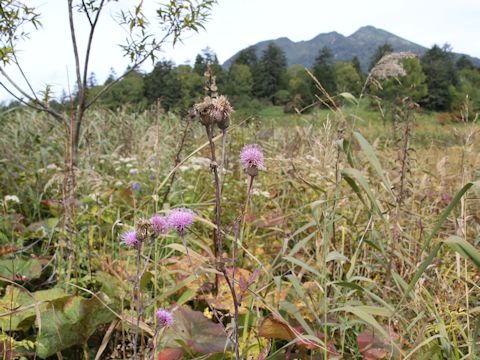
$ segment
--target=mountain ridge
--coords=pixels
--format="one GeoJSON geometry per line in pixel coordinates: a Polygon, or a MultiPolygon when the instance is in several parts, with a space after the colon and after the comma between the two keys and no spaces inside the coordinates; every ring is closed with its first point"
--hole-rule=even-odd
{"type": "MultiPolygon", "coordinates": [[[[329,47],[333,54],[334,61],[351,61],[355,56],[359,59],[361,66],[364,71],[368,69],[371,58],[378,47],[386,43],[390,44],[395,52],[406,51],[412,52],[420,56],[428,50],[427,48],[382,29],[367,25],[360,28],[349,36],[345,36],[335,31],[325,33],[321,33],[309,40],[303,40],[295,42],[287,37],[281,37],[276,39],[264,40],[252,45],[256,49],[256,53],[259,59],[264,51],[271,42],[280,47],[285,53],[288,66],[296,64],[300,64],[310,68],[312,67],[320,49],[325,46],[329,47]]],[[[465,55],[470,60],[477,66],[480,66],[480,59],[466,54],[454,53],[455,58],[465,55]]],[[[227,68],[231,65],[240,52],[239,51],[223,63],[223,66],[227,68]]]]}

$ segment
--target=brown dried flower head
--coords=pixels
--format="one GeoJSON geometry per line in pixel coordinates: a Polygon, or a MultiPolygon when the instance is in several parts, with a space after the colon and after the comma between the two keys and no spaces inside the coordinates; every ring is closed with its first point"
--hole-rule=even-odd
{"type": "Polygon", "coordinates": [[[194,105],[194,107],[195,111],[199,114],[201,123],[206,126],[211,125],[215,122],[212,118],[210,114],[211,110],[213,107],[213,101],[209,96],[205,97],[203,102],[194,105]]]}
{"type": "Polygon", "coordinates": [[[195,105],[194,107],[195,111],[199,114],[201,123],[206,126],[211,125],[216,123],[220,129],[224,130],[229,127],[230,123],[230,116],[233,111],[233,108],[226,97],[222,95],[221,97],[215,98],[205,97],[204,101],[195,105]]]}
{"type": "Polygon", "coordinates": [[[224,130],[228,128],[230,124],[230,115],[234,110],[230,103],[226,97],[223,95],[213,100],[213,106],[210,110],[211,116],[217,124],[220,129],[224,130]]]}
{"type": "Polygon", "coordinates": [[[148,236],[152,229],[152,227],[150,221],[143,219],[142,219],[138,221],[136,228],[136,235],[137,239],[141,242],[147,239],[148,236]]]}

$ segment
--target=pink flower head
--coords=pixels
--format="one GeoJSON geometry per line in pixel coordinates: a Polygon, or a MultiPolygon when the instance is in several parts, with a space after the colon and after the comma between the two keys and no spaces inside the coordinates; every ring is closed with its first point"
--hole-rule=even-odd
{"type": "Polygon", "coordinates": [[[158,319],[158,325],[161,327],[170,327],[173,325],[174,321],[172,313],[169,311],[161,308],[156,311],[157,321],[158,319]]]}
{"type": "Polygon", "coordinates": [[[188,229],[193,223],[195,219],[195,215],[193,211],[189,209],[180,208],[178,209],[174,209],[169,215],[167,220],[169,229],[170,227],[176,230],[181,233],[188,229]]]}
{"type": "Polygon", "coordinates": [[[260,146],[256,144],[248,144],[250,145],[245,145],[241,151],[240,156],[240,160],[243,168],[248,171],[251,170],[259,170],[257,169],[263,170],[265,169],[263,152],[260,146]]]}
{"type": "Polygon", "coordinates": [[[168,230],[168,223],[167,219],[163,216],[157,214],[153,216],[152,216],[150,220],[154,233],[158,236],[158,235],[166,233],[168,230]]]}
{"type": "Polygon", "coordinates": [[[121,237],[123,243],[129,247],[134,247],[138,245],[139,244],[139,240],[137,238],[136,232],[133,230],[125,232],[124,232],[121,237]]]}

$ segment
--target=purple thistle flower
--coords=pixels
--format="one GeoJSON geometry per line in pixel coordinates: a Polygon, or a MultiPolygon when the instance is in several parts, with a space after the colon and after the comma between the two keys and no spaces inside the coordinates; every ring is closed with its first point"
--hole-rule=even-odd
{"type": "Polygon", "coordinates": [[[195,215],[193,211],[189,209],[180,208],[172,210],[167,219],[168,227],[176,230],[181,233],[188,229],[193,223],[195,219],[195,215]]]}
{"type": "Polygon", "coordinates": [[[169,311],[161,308],[156,311],[157,321],[158,319],[158,325],[161,327],[170,327],[173,325],[174,321],[172,313],[169,311]]]}
{"type": "Polygon", "coordinates": [[[152,216],[150,220],[154,233],[158,236],[158,235],[163,234],[167,232],[169,228],[168,223],[168,219],[163,216],[157,214],[153,216],[152,216]]]}
{"type": "Polygon", "coordinates": [[[264,160],[264,156],[261,147],[257,144],[248,144],[250,145],[245,145],[241,151],[240,155],[240,159],[242,166],[251,176],[255,176],[259,170],[265,170],[264,160]]]}
{"type": "Polygon", "coordinates": [[[137,246],[140,242],[137,238],[136,232],[133,230],[129,230],[131,231],[124,232],[121,237],[123,243],[128,246],[131,247],[133,247],[137,246]]]}

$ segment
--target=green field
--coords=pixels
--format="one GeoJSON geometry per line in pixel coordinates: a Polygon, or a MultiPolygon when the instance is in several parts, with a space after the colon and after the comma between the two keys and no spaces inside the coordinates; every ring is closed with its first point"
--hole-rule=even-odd
{"type": "Polygon", "coordinates": [[[160,352],[160,359],[234,359],[231,339],[234,309],[229,281],[235,283],[236,295],[241,297],[238,319],[240,352],[243,359],[480,359],[480,200],[480,147],[478,123],[453,122],[438,113],[414,112],[414,119],[398,122],[395,128],[374,109],[363,103],[359,106],[347,105],[337,110],[317,109],[304,115],[284,114],[282,107],[266,107],[254,115],[242,110],[235,112],[225,148],[220,135],[215,139],[218,163],[225,149],[225,171],[221,172],[221,228],[224,235],[223,257],[215,259],[213,248],[215,197],[214,177],[209,165],[211,154],[205,130],[196,118],[186,131],[184,147],[179,147],[187,122],[175,115],[154,111],[136,113],[95,110],[86,115],[76,174],[76,194],[73,229],[65,229],[63,222],[64,156],[66,144],[63,125],[43,114],[22,110],[0,115],[0,283],[0,344],[10,342],[16,357],[61,359],[132,358],[132,343],[138,343],[137,353],[146,358],[160,352]],[[191,208],[197,216],[193,226],[182,239],[175,231],[146,241],[140,253],[122,244],[120,235],[156,213],[167,214],[172,208],[191,208]],[[264,149],[266,169],[255,176],[250,200],[245,203],[249,179],[240,166],[239,155],[243,145],[257,143],[264,149]],[[159,328],[155,315],[157,307],[172,310],[176,322],[169,328],[159,328]],[[232,262],[235,237],[239,246],[232,262]],[[217,274],[218,292],[213,291],[217,274]],[[178,150],[180,163],[174,167],[178,150]]]}

